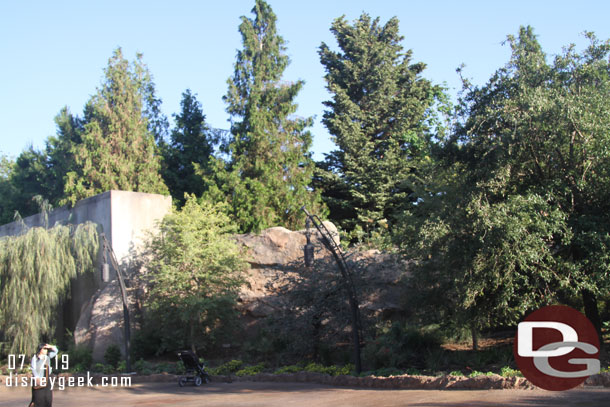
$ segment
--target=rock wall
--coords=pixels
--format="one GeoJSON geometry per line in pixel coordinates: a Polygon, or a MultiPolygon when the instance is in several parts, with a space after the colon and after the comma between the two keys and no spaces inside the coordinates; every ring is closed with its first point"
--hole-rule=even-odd
{"type": "MultiPolygon", "coordinates": [[[[284,284],[288,275],[296,273],[304,266],[303,248],[306,243],[305,230],[291,231],[282,227],[275,227],[263,231],[259,234],[236,235],[237,242],[247,250],[247,260],[251,266],[246,278],[246,285],[242,288],[239,299],[240,307],[250,323],[262,318],[269,316],[282,307],[283,299],[277,296],[278,286],[284,284]]],[[[366,294],[359,295],[360,306],[361,310],[388,318],[396,313],[404,312],[402,305],[400,283],[408,264],[401,262],[394,256],[374,250],[347,253],[348,263],[364,265],[366,272],[363,277],[367,286],[366,294]]],[[[310,236],[315,249],[315,258],[333,261],[332,256],[322,243],[317,231],[310,236]]],[[[323,222],[334,237],[336,242],[339,242],[339,235],[335,226],[330,222],[323,222]]],[[[337,278],[341,278],[337,269],[337,278]]]]}

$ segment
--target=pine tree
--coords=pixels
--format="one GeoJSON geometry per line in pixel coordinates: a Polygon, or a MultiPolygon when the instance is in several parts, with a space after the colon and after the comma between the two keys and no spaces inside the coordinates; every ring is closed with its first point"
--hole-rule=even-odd
{"type": "Polygon", "coordinates": [[[155,101],[151,77],[146,67],[142,62],[142,56],[138,54],[135,62],[131,65],[123,56],[119,47],[110,59],[107,67],[104,71],[105,79],[101,86],[85,107],[84,127],[81,143],[74,146],[73,151],[76,169],[68,174],[65,187],[65,197],[63,201],[73,204],[78,200],[112,189],[167,194],[168,191],[160,175],[160,160],[157,154],[153,135],[150,130],[150,121],[146,114],[151,98],[155,101]]]}
{"type": "Polygon", "coordinates": [[[314,170],[309,150],[313,139],[307,128],[312,125],[312,118],[299,118],[294,115],[297,108],[294,100],[305,82],[301,81],[290,83],[282,81],[282,74],[289,63],[284,40],[276,31],[276,17],[269,5],[261,0],[257,0],[253,9],[254,19],[243,17],[239,27],[244,48],[238,51],[234,74],[228,81],[229,89],[224,99],[228,105],[227,110],[232,117],[232,140],[228,148],[231,158],[227,170],[221,169],[218,173],[217,185],[231,204],[231,213],[243,231],[259,230],[271,226],[282,225],[291,228],[302,227],[304,218],[299,209],[303,204],[319,212],[319,197],[308,188],[314,170]]]}
{"type": "Polygon", "coordinates": [[[410,191],[409,181],[417,172],[421,162],[428,158],[430,134],[429,122],[436,97],[441,95],[441,89],[420,76],[426,65],[411,62],[411,51],[403,52],[398,19],[393,17],[385,25],[363,13],[351,26],[342,16],[333,22],[331,32],[335,35],[340,51],[333,51],[323,42],[318,53],[327,73],[325,77],[332,100],[324,103],[329,109],[324,112],[323,120],[339,149],[326,156],[326,162],[321,163],[316,186],[324,190],[323,196],[331,211],[331,218],[356,236],[370,235],[371,231],[392,222],[397,204],[405,200],[410,191]]]}
{"type": "Polygon", "coordinates": [[[38,212],[38,206],[34,200],[35,196],[40,196],[47,200],[53,205],[58,205],[64,197],[65,178],[67,173],[75,169],[73,150],[75,146],[81,142],[80,136],[83,130],[83,124],[81,119],[72,115],[65,106],[55,118],[57,129],[57,136],[51,136],[45,141],[46,146],[44,150],[37,150],[31,146],[22,152],[18,157],[8,180],[12,186],[13,193],[10,204],[11,211],[17,211],[23,217],[29,216],[38,212]]]}
{"type": "Polygon", "coordinates": [[[171,133],[169,145],[163,146],[164,161],[163,166],[163,177],[173,198],[182,204],[185,202],[184,193],[194,194],[199,197],[204,192],[206,185],[200,173],[206,172],[209,160],[213,151],[214,138],[211,129],[207,126],[200,102],[196,99],[196,95],[192,94],[190,90],[186,90],[181,101],[181,113],[174,116],[176,125],[171,133]]]}

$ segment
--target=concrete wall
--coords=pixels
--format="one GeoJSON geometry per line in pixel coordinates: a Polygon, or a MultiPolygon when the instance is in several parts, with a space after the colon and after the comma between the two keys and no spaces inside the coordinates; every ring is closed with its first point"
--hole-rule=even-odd
{"type": "MultiPolygon", "coordinates": [[[[171,197],[154,194],[112,190],[80,201],[71,209],[63,207],[52,211],[48,216],[48,227],[58,224],[78,224],[90,221],[98,224],[100,232],[104,232],[114,250],[120,265],[134,272],[133,268],[137,263],[137,257],[144,247],[148,234],[153,232],[158,221],[172,209],[171,197]]],[[[92,273],[88,273],[73,280],[71,287],[71,298],[64,303],[62,315],[58,317],[57,326],[58,332],[64,333],[66,328],[74,332],[78,323],[86,332],[90,330],[90,314],[95,307],[95,303],[105,288],[112,289],[116,282],[105,283],[101,282],[101,273],[99,267],[92,273]]],[[[106,312],[105,319],[108,323],[108,330],[118,344],[122,337],[122,309],[120,297],[116,295],[117,307],[113,306],[113,311],[106,312]],[[119,309],[118,315],[115,315],[114,307],[119,309]]],[[[0,237],[19,234],[22,230],[21,223],[13,222],[0,227],[0,237]]],[[[28,227],[43,226],[45,222],[40,214],[22,219],[28,227]]],[[[101,345],[106,347],[109,341],[93,334],[88,336],[88,345],[95,347],[96,338],[101,345]]],[[[113,271],[110,276],[116,281],[116,275],[113,271]]],[[[115,301],[112,296],[104,301],[115,301]]],[[[98,357],[102,350],[97,350],[98,357]]]]}

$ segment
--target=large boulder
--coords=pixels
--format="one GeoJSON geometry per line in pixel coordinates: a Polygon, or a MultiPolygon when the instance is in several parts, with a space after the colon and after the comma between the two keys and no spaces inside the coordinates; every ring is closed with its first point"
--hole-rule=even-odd
{"type": "MultiPolygon", "coordinates": [[[[291,278],[303,270],[304,266],[303,249],[307,241],[306,230],[292,231],[282,227],[275,227],[264,230],[259,234],[244,234],[235,236],[235,240],[243,249],[250,267],[245,276],[245,283],[239,294],[239,306],[245,325],[252,328],[262,319],[280,311],[285,305],[285,299],[278,295],[280,286],[290,284],[291,278]]],[[[359,293],[360,307],[365,312],[383,317],[389,317],[395,313],[405,312],[401,307],[401,291],[399,285],[407,265],[397,260],[394,256],[374,250],[347,253],[347,262],[353,265],[358,264],[367,271],[362,275],[367,288],[366,293],[359,293]]],[[[93,351],[94,361],[102,361],[106,348],[113,343],[123,347],[124,339],[123,308],[118,284],[115,280],[97,291],[90,301],[83,306],[74,334],[76,343],[88,345],[93,351]]],[[[313,227],[310,231],[311,241],[315,248],[315,257],[334,265],[333,256],[324,246],[318,232],[313,227]]],[[[134,293],[144,291],[143,287],[133,286],[129,291],[130,310],[132,310],[132,325],[135,316],[133,312],[137,303],[134,293]]],[[[339,245],[339,234],[336,227],[330,222],[323,223],[335,240],[339,245]]],[[[137,284],[138,278],[133,278],[132,282],[137,284]]]]}

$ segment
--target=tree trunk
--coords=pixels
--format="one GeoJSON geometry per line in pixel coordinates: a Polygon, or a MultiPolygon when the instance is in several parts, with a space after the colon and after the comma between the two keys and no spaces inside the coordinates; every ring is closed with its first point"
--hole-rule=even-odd
{"type": "Polygon", "coordinates": [[[473,349],[474,351],[478,351],[479,350],[478,339],[478,335],[476,327],[476,325],[473,321],[471,324],[471,332],[473,349]]]}
{"type": "Polygon", "coordinates": [[[581,291],[585,313],[585,316],[591,321],[597,332],[600,343],[600,352],[603,347],[603,340],[601,328],[601,320],[598,307],[597,300],[594,294],[590,291],[585,289],[581,291]]]}

